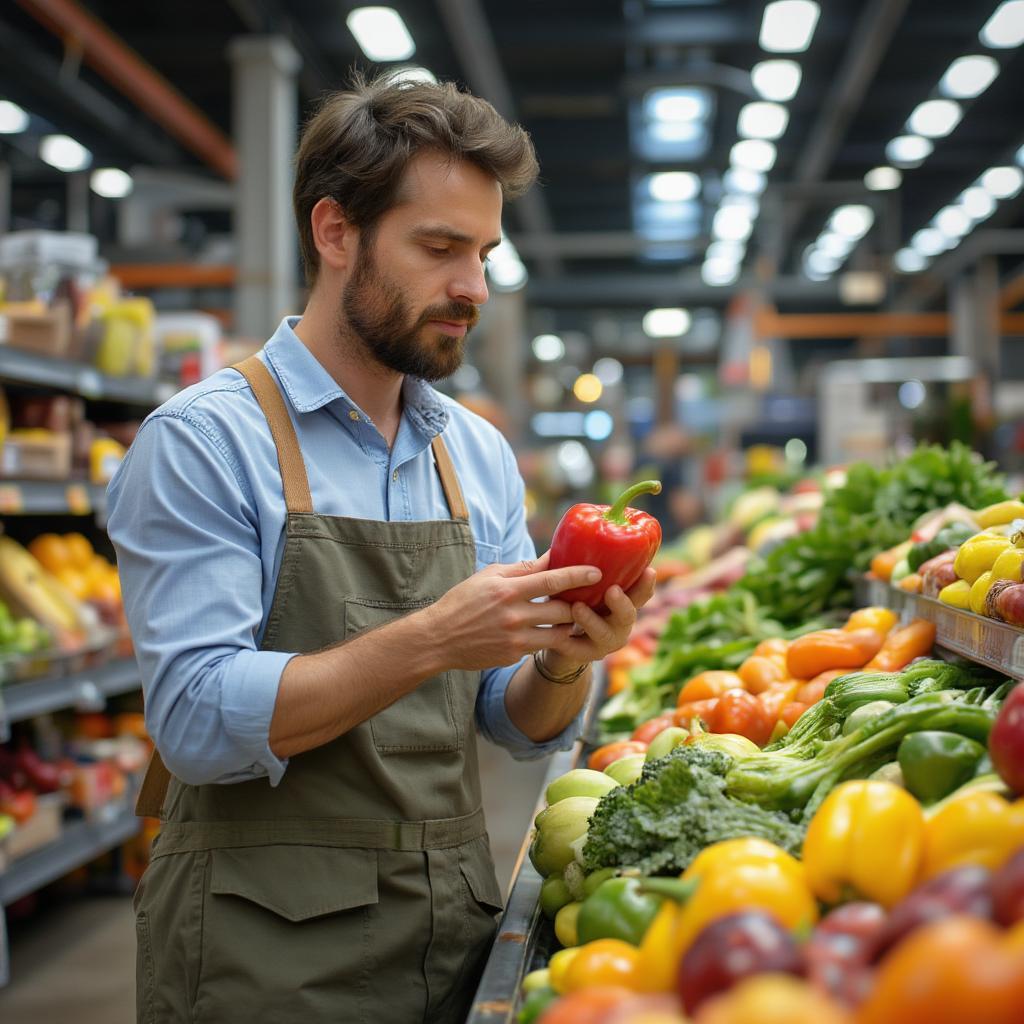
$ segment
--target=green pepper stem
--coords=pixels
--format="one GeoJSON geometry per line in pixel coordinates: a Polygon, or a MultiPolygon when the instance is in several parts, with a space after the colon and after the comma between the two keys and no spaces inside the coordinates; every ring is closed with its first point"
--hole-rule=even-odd
{"type": "Polygon", "coordinates": [[[647,480],[638,483],[627,489],[604,514],[604,519],[623,526],[627,521],[624,515],[625,510],[631,500],[640,494],[647,493],[658,494],[661,490],[661,482],[656,480],[647,480]]]}
{"type": "Polygon", "coordinates": [[[696,880],[690,880],[684,881],[678,878],[649,877],[643,878],[640,887],[642,891],[649,892],[667,897],[684,904],[692,895],[698,884],[696,880]]]}

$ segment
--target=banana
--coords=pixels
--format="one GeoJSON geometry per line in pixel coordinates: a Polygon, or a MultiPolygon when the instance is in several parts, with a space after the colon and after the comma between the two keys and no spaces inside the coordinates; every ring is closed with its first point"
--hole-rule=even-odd
{"type": "Polygon", "coordinates": [[[9,537],[0,536],[0,594],[18,609],[21,614],[29,615],[44,625],[58,630],[73,631],[81,628],[80,611],[77,601],[26,549],[9,537]]]}
{"type": "Polygon", "coordinates": [[[975,517],[980,527],[984,528],[1008,524],[1019,518],[1024,518],[1024,503],[1019,500],[1007,500],[987,507],[975,513],[975,517]]]}

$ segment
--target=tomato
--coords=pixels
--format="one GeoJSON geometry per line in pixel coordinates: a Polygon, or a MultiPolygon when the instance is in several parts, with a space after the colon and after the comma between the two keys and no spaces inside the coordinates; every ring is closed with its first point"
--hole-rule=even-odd
{"type": "Polygon", "coordinates": [[[598,748],[590,754],[587,764],[588,768],[598,771],[602,771],[609,765],[620,758],[628,755],[645,753],[649,743],[635,740],[617,741],[605,745],[598,748]]]}
{"type": "Polygon", "coordinates": [[[666,715],[660,715],[643,723],[635,729],[631,737],[631,741],[638,741],[649,744],[651,740],[666,728],[674,724],[674,717],[671,713],[666,715]]]}
{"type": "Polygon", "coordinates": [[[692,701],[678,707],[674,714],[674,724],[680,727],[688,727],[696,717],[700,717],[706,724],[717,705],[719,698],[692,701]]]}
{"type": "Polygon", "coordinates": [[[606,986],[572,993],[560,999],[546,1010],[536,1024],[603,1024],[610,1013],[631,998],[634,994],[627,988],[606,986]]]}
{"type": "Polygon", "coordinates": [[[770,715],[762,702],[757,698],[743,690],[730,690],[720,698],[708,721],[709,731],[719,733],[730,733],[743,735],[759,746],[763,746],[767,743],[775,724],[776,718],[770,715]]]}
{"type": "Polygon", "coordinates": [[[620,986],[635,990],[640,953],[638,948],[620,939],[606,938],[590,942],[581,947],[567,968],[563,983],[566,992],[573,992],[604,986],[620,986]]]}
{"type": "Polygon", "coordinates": [[[719,697],[728,690],[736,688],[745,689],[745,684],[738,674],[733,672],[717,670],[709,670],[701,673],[693,677],[684,685],[679,694],[677,701],[677,707],[693,701],[705,700],[719,697]]]}
{"type": "Polygon", "coordinates": [[[784,705],[778,718],[783,722],[791,729],[809,705],[796,701],[790,701],[788,704],[784,705]]]}
{"type": "Polygon", "coordinates": [[[780,660],[767,657],[754,655],[749,658],[740,666],[738,674],[748,691],[754,694],[759,694],[785,679],[787,674],[784,664],[780,660]]]}
{"type": "Polygon", "coordinates": [[[773,724],[778,721],[781,715],[782,708],[793,700],[799,685],[796,681],[791,681],[777,683],[767,690],[757,695],[757,699],[762,703],[766,713],[773,724]]]}
{"type": "Polygon", "coordinates": [[[605,661],[607,667],[628,667],[645,663],[650,660],[649,655],[640,650],[632,641],[623,647],[607,655],[605,661]]]}

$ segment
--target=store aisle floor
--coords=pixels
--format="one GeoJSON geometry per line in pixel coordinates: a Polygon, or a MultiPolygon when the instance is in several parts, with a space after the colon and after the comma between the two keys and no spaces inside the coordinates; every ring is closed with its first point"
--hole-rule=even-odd
{"type": "MultiPolygon", "coordinates": [[[[130,1024],[134,1019],[134,975],[135,935],[129,898],[105,896],[74,899],[50,908],[18,930],[12,945],[12,983],[0,992],[0,1020],[5,1024],[130,1024]]],[[[506,892],[523,839],[530,824],[548,761],[516,763],[502,750],[482,742],[480,752],[485,807],[499,883],[506,892]]]]}

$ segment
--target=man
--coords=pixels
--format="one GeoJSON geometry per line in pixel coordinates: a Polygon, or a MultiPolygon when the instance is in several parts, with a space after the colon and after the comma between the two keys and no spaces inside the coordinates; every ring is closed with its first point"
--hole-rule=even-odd
{"type": "Polygon", "coordinates": [[[484,102],[445,85],[397,85],[384,78],[328,99],[305,129],[296,160],[294,204],[311,293],[302,318],[286,318],[260,355],[188,389],[148,418],[110,490],[110,525],[145,687],[148,726],[171,777],[156,758],[142,795],[143,811],[161,811],[162,831],[136,898],[140,1022],[457,1022],[465,1016],[501,905],[480,805],[475,728],[523,758],[572,744],[589,687],[589,663],[622,645],[653,586],[652,571],[628,594],[610,587],[607,616],[548,597],[599,576],[591,566],[548,569],[546,555],[537,560],[524,524],[523,489],[509,446],[495,429],[423,383],[453,373],[487,292],[483,262],[498,243],[503,196],[522,193],[535,179],[536,164],[529,138],[484,102]]]}

